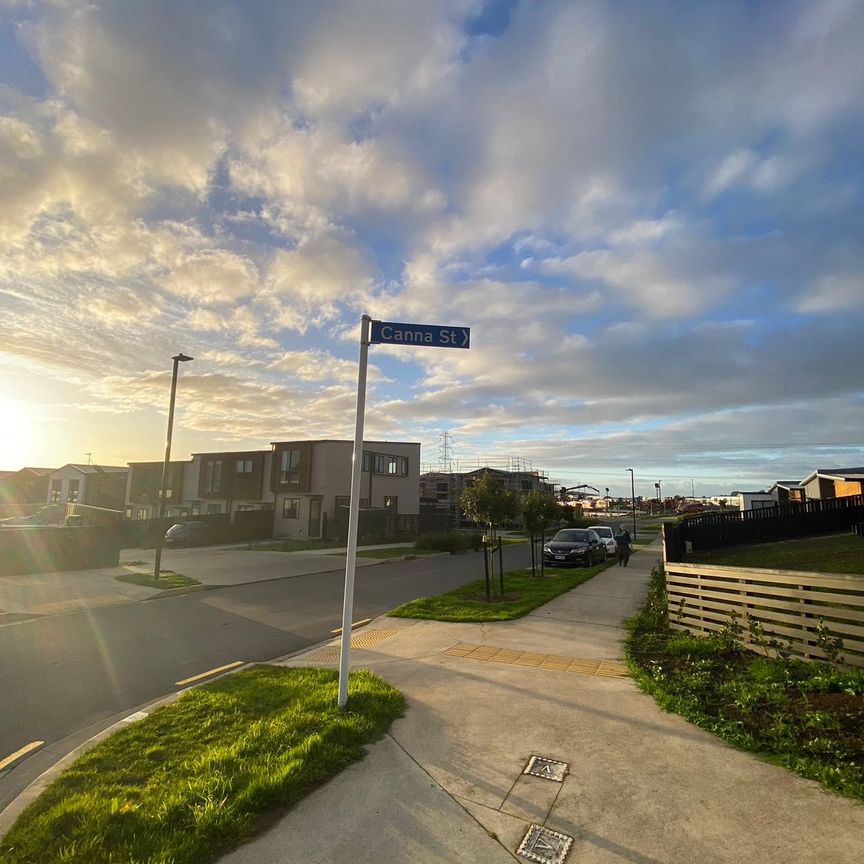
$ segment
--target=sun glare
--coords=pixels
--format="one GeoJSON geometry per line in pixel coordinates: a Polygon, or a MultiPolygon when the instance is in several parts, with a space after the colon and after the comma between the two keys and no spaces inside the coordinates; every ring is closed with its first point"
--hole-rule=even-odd
{"type": "Polygon", "coordinates": [[[29,454],[33,452],[33,425],[29,415],[19,401],[0,396],[0,469],[7,470],[16,470],[24,466],[29,454]]]}

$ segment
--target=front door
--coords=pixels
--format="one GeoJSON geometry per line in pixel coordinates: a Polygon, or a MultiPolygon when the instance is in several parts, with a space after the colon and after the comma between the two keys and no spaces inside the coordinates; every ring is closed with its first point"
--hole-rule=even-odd
{"type": "Polygon", "coordinates": [[[308,538],[313,539],[321,538],[321,498],[311,498],[309,504],[308,538]]]}

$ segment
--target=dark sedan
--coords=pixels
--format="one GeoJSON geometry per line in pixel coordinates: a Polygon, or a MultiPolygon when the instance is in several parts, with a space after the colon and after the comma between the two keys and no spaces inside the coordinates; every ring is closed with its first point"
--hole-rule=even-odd
{"type": "Polygon", "coordinates": [[[205,544],[207,541],[207,528],[203,522],[197,521],[192,521],[188,522],[175,524],[170,527],[164,537],[164,545],[171,548],[186,547],[205,544]]]}
{"type": "Polygon", "coordinates": [[[543,560],[545,566],[588,566],[605,561],[607,557],[606,546],[592,529],[561,529],[543,549],[543,560]]]}

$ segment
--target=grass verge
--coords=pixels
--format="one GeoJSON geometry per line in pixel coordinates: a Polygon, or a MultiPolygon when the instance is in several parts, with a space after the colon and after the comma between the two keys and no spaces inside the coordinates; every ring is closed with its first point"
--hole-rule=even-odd
{"type": "Polygon", "coordinates": [[[375,550],[357,550],[357,556],[361,557],[383,559],[388,559],[408,557],[413,558],[441,554],[440,550],[424,549],[416,549],[412,546],[405,546],[405,547],[381,549],[375,550]]]}
{"type": "Polygon", "coordinates": [[[545,570],[545,577],[532,577],[530,568],[505,572],[505,596],[488,603],[485,598],[485,580],[477,580],[454,590],[440,595],[416,599],[396,608],[387,614],[396,617],[428,619],[455,622],[484,622],[516,619],[541,606],[563,593],[585,582],[615,562],[610,561],[589,568],[545,570]]]}
{"type": "MultiPolygon", "coordinates": [[[[275,540],[271,541],[250,541],[247,545],[235,547],[241,549],[255,551],[267,551],[290,552],[306,551],[333,548],[336,541],[328,540],[275,540]]],[[[337,548],[340,544],[336,543],[337,548]]]]}
{"type": "Polygon", "coordinates": [[[753,654],[721,634],[704,639],[668,627],[664,576],[659,568],[653,573],[647,601],[640,613],[628,623],[627,657],[636,682],[665,710],[674,712],[739,748],[751,752],[850,797],[864,800],[864,670],[836,669],[828,665],[791,659],[767,658],[753,654]]]}
{"type": "Polygon", "coordinates": [[[211,861],[253,833],[261,817],[276,808],[293,805],[309,791],[364,754],[364,745],[379,738],[404,710],[403,695],[367,671],[351,673],[349,711],[337,708],[338,674],[332,670],[257,666],[196,689],[98,744],[58,778],[22,814],[0,845],[0,858],[7,864],[43,864],[52,860],[68,864],[92,864],[97,861],[147,862],[151,864],[197,864],[211,861]]]}
{"type": "Polygon", "coordinates": [[[192,586],[201,584],[198,580],[170,570],[160,570],[160,576],[158,582],[153,581],[152,574],[148,573],[133,572],[116,576],[116,581],[165,590],[192,586]]]}
{"type": "Polygon", "coordinates": [[[798,571],[843,573],[859,574],[864,573],[864,539],[853,534],[835,534],[831,535],[705,551],[694,553],[689,559],[702,563],[733,566],[784,569],[798,571]]]}

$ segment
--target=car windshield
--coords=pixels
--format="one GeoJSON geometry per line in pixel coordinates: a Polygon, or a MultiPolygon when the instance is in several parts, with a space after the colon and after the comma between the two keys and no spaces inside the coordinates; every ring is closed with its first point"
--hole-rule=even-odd
{"type": "Polygon", "coordinates": [[[553,539],[553,542],[580,542],[587,543],[589,539],[589,532],[584,529],[565,529],[557,533],[553,539]]]}
{"type": "Polygon", "coordinates": [[[611,527],[599,527],[599,526],[592,529],[601,537],[610,538],[614,536],[611,527]]]}
{"type": "Polygon", "coordinates": [[[175,534],[185,532],[186,526],[182,524],[175,524],[169,528],[168,533],[175,534]]]}

